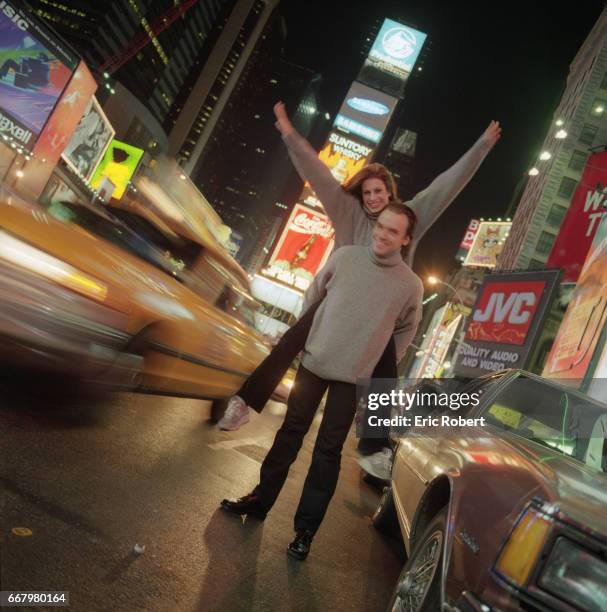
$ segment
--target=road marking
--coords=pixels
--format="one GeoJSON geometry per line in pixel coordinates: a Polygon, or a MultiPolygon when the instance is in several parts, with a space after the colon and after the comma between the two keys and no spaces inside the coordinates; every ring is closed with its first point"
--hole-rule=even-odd
{"type": "Polygon", "coordinates": [[[28,528],[22,527],[16,527],[12,529],[12,533],[15,535],[20,536],[32,536],[33,534],[32,530],[28,528]]]}
{"type": "Polygon", "coordinates": [[[245,446],[254,445],[269,449],[271,440],[266,437],[259,437],[255,438],[242,438],[234,440],[228,440],[207,445],[213,450],[224,450],[235,449],[241,446],[245,446]]]}

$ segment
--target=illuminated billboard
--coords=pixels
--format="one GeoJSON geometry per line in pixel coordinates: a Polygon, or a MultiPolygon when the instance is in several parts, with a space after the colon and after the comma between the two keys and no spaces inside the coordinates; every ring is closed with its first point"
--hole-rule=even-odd
{"type": "Polygon", "coordinates": [[[64,43],[55,39],[50,31],[8,1],[3,1],[0,13],[0,133],[9,135],[22,146],[28,150],[32,149],[46,122],[78,64],[78,58],[66,50],[64,43]]]}
{"type": "Polygon", "coordinates": [[[542,375],[549,378],[582,380],[587,372],[603,328],[607,325],[607,216],[602,219],[581,272],[571,299],[548,358],[542,375]]]}
{"type": "Polygon", "coordinates": [[[475,238],[477,233],[480,226],[480,221],[477,219],[472,219],[469,224],[467,228],[460,244],[458,250],[456,254],[456,259],[460,261],[464,261],[473,244],[475,238]]]}
{"type": "Polygon", "coordinates": [[[373,149],[359,140],[339,133],[335,131],[331,131],[325,145],[319,154],[319,159],[330,169],[333,176],[342,184],[353,176],[366,165],[373,149]]]}
{"type": "Polygon", "coordinates": [[[469,251],[463,263],[464,266],[469,266],[493,268],[496,266],[497,258],[503,249],[505,241],[509,233],[512,223],[510,222],[481,222],[479,226],[469,251]]]}
{"type": "Polygon", "coordinates": [[[571,203],[554,244],[547,263],[548,268],[562,268],[565,272],[563,282],[576,282],[589,250],[601,219],[606,215],[605,208],[607,204],[607,150],[591,155],[588,159],[580,181],[572,198],[571,203]]]}
{"type": "Polygon", "coordinates": [[[331,252],[333,245],[334,231],[328,217],[323,213],[311,209],[300,204],[296,204],[271,256],[267,265],[262,271],[262,275],[280,282],[298,290],[305,291],[313,280],[315,275],[325,263],[331,252]]]}
{"type": "Polygon", "coordinates": [[[476,377],[490,372],[507,368],[524,368],[528,357],[546,316],[557,287],[560,271],[528,271],[506,274],[493,274],[486,276],[484,283],[479,292],[465,335],[465,344],[458,347],[456,364],[454,372],[456,376],[476,377]]]}
{"type": "Polygon", "coordinates": [[[145,151],[141,149],[114,139],[111,142],[93,175],[91,183],[96,190],[100,185],[105,176],[116,186],[111,198],[120,199],[124,193],[129,182],[135,172],[140,161],[145,151]]]}
{"type": "Polygon", "coordinates": [[[417,373],[416,378],[429,378],[438,377],[442,375],[444,368],[445,359],[448,353],[463,316],[459,310],[459,308],[449,301],[443,309],[443,313],[439,323],[432,328],[431,337],[428,348],[426,349],[425,356],[417,373]]]}
{"type": "Polygon", "coordinates": [[[358,80],[378,89],[399,97],[403,97],[404,87],[406,82],[415,65],[427,36],[426,34],[415,29],[389,19],[385,19],[360,72],[358,80]]]}
{"type": "Polygon", "coordinates": [[[334,128],[367,141],[374,144],[379,142],[388,124],[398,100],[393,97],[354,81],[334,120],[334,128]]]}
{"type": "Polygon", "coordinates": [[[95,97],[92,97],[69,142],[62,155],[65,161],[88,182],[94,171],[114,136],[115,132],[101,108],[95,97]]]}
{"type": "MultiPolygon", "coordinates": [[[[354,81],[333,123],[333,128],[321,152],[319,157],[331,170],[336,179],[342,184],[370,162],[377,145],[384,133],[398,100],[354,81]]],[[[322,204],[307,182],[297,202],[322,210],[322,204]]]]}

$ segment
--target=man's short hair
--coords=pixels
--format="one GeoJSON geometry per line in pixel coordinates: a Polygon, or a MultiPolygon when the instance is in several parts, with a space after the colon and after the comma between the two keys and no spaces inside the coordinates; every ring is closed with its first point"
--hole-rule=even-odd
{"type": "Polygon", "coordinates": [[[417,221],[417,216],[413,209],[399,200],[394,200],[389,203],[383,211],[389,210],[397,214],[403,215],[407,217],[409,222],[408,225],[407,235],[412,240],[417,221]]]}

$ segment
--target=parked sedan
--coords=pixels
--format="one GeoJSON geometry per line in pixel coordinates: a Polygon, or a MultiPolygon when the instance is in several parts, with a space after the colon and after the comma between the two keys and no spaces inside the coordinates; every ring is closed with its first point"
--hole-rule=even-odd
{"type": "Polygon", "coordinates": [[[230,256],[205,238],[163,234],[148,224],[150,236],[142,237],[143,218],[137,231],[110,212],[77,203],[57,202],[46,208],[23,200],[3,188],[0,192],[0,359],[3,365],[32,368],[117,387],[204,398],[225,398],[232,394],[269,351],[260,334],[254,328],[254,314],[257,304],[249,294],[246,274],[230,256]],[[148,239],[156,231],[164,241],[161,245],[148,239]]]}
{"type": "Polygon", "coordinates": [[[607,602],[607,407],[573,390],[521,371],[508,371],[473,381],[457,391],[480,394],[480,405],[458,412],[461,416],[486,420],[470,427],[412,427],[400,435],[395,451],[390,488],[386,487],[373,519],[378,528],[385,529],[398,520],[408,558],[392,595],[390,610],[419,611],[564,610],[605,611],[607,602]]]}

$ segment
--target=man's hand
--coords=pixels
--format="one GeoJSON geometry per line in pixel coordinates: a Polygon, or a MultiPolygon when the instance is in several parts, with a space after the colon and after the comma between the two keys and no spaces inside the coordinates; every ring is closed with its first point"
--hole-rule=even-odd
{"type": "Polygon", "coordinates": [[[483,134],[483,138],[487,144],[489,144],[491,147],[494,146],[501,136],[502,130],[498,121],[491,121],[491,122],[483,134]]]}
{"type": "Polygon", "coordinates": [[[285,106],[283,102],[280,101],[274,105],[274,113],[276,117],[277,121],[276,120],[275,125],[280,132],[282,136],[287,136],[295,130],[289,119],[286,112],[285,106]]]}

